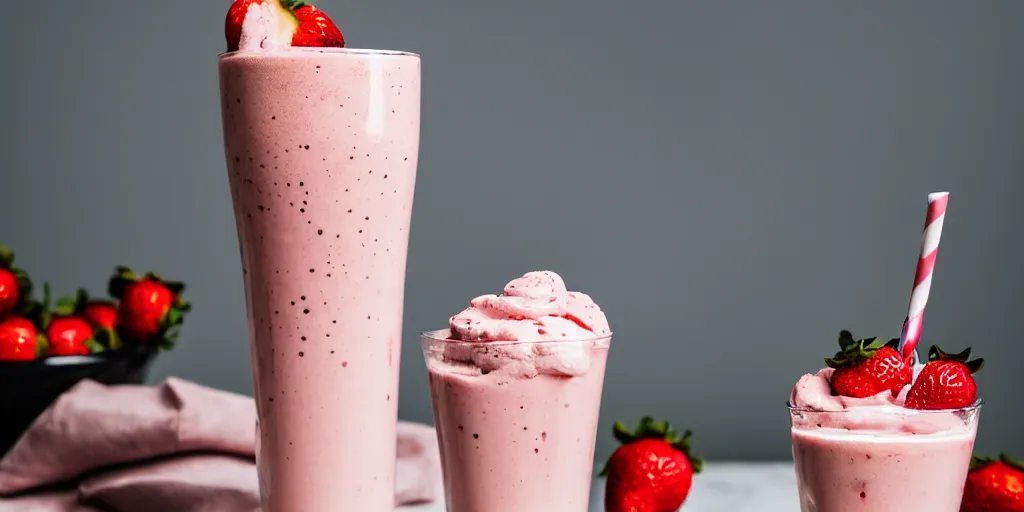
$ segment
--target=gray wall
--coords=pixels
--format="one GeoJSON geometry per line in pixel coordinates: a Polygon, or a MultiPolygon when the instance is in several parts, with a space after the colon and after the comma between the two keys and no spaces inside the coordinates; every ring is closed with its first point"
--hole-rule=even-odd
{"type": "MultiPolygon", "coordinates": [[[[602,0],[483,2],[474,0],[365,2],[322,0],[353,46],[416,50],[424,55],[424,107],[421,165],[409,261],[401,415],[426,422],[431,414],[416,332],[441,326],[475,294],[499,290],[507,279],[537,267],[555,270],[606,308],[616,334],[601,422],[653,413],[693,427],[698,452],[719,459],[783,459],[789,456],[785,399],[796,377],[821,365],[841,327],[862,334],[897,335],[906,309],[928,191],[953,191],[925,331],[926,340],[957,348],[969,344],[991,362],[978,379],[987,401],[978,448],[1024,455],[1021,414],[1021,282],[1024,92],[1022,66],[1024,1],[819,2],[633,2],[602,0]]],[[[193,2],[37,2],[28,10],[0,18],[0,129],[0,240],[15,247],[28,270],[66,292],[81,284],[100,292],[114,263],[124,263],[186,280],[194,307],[181,348],[160,358],[153,380],[172,374],[243,393],[251,390],[241,274],[222,153],[215,65],[227,1],[193,2]]],[[[611,452],[612,437],[602,433],[599,458],[611,452]]]]}

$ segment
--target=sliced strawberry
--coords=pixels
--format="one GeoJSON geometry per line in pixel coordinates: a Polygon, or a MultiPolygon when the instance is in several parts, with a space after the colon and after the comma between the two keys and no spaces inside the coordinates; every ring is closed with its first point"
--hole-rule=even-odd
{"type": "Polygon", "coordinates": [[[307,5],[300,1],[290,0],[281,0],[282,4],[291,10],[300,24],[293,35],[292,46],[301,47],[345,47],[344,35],[326,13],[311,5],[307,5]]]}
{"type": "Polygon", "coordinates": [[[913,409],[939,410],[964,408],[973,405],[977,399],[977,385],[972,375],[980,370],[984,364],[984,359],[969,360],[971,349],[967,348],[959,354],[949,354],[933,345],[929,351],[929,358],[907,395],[905,407],[913,409]]]}
{"type": "Polygon", "coordinates": [[[911,383],[913,371],[912,367],[902,358],[897,349],[898,340],[894,339],[886,342],[879,338],[855,340],[850,332],[843,330],[839,336],[840,351],[833,357],[825,360],[828,366],[835,369],[831,381],[831,386],[834,393],[841,396],[864,398],[888,391],[895,397],[903,388],[911,383]]]}
{"type": "Polygon", "coordinates": [[[287,18],[288,22],[282,24],[282,29],[287,28],[291,30],[291,45],[297,47],[345,47],[345,42],[342,33],[327,14],[313,6],[297,0],[235,0],[229,9],[225,22],[225,34],[228,51],[238,51],[242,35],[244,21],[251,5],[270,5],[276,8],[279,15],[287,18]]]}

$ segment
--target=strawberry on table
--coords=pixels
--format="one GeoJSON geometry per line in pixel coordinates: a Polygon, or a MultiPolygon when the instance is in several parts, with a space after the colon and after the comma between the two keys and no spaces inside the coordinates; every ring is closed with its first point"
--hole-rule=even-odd
{"type": "Polygon", "coordinates": [[[0,245],[0,318],[12,313],[28,300],[32,289],[32,284],[25,272],[13,266],[15,255],[10,249],[0,245]]]}
{"type": "Polygon", "coordinates": [[[690,493],[693,475],[701,471],[702,460],[692,455],[690,449],[691,431],[687,430],[681,437],[673,431],[669,423],[664,421],[656,421],[649,417],[644,417],[635,431],[631,431],[620,422],[615,423],[613,436],[623,444],[614,452],[601,474],[607,477],[605,500],[606,512],[676,512],[690,493]]]}
{"type": "Polygon", "coordinates": [[[313,6],[297,0],[235,0],[229,9],[225,22],[225,34],[229,51],[238,51],[243,33],[243,25],[250,8],[254,6],[269,7],[275,12],[278,26],[272,27],[286,36],[290,34],[290,45],[297,47],[344,47],[345,43],[342,33],[327,14],[313,6]]]}
{"type": "Polygon", "coordinates": [[[833,357],[825,360],[828,366],[835,369],[831,381],[831,387],[835,394],[848,397],[861,398],[871,397],[888,390],[895,396],[912,381],[913,369],[897,350],[898,340],[894,339],[887,342],[878,338],[855,340],[850,332],[843,330],[839,336],[840,351],[833,357]]]}
{"type": "Polygon", "coordinates": [[[7,361],[31,361],[35,359],[41,350],[45,348],[45,343],[37,333],[35,325],[27,319],[19,316],[9,316],[0,322],[0,360],[7,361]]]}
{"type": "Polygon", "coordinates": [[[971,349],[967,348],[959,354],[948,354],[933,344],[929,351],[929,358],[907,395],[905,407],[915,409],[937,410],[942,409],[959,409],[973,405],[977,399],[977,386],[973,377],[984,365],[984,359],[969,360],[971,349]]]}
{"type": "Polygon", "coordinates": [[[110,295],[118,299],[117,323],[120,333],[128,340],[147,343],[158,342],[167,349],[172,345],[177,335],[176,328],[183,322],[183,314],[190,310],[190,304],[182,300],[181,294],[184,290],[184,283],[166,281],[151,272],[139,278],[127,267],[118,267],[110,282],[109,289],[110,295]]]}
{"type": "Polygon", "coordinates": [[[960,512],[1024,512],[1024,462],[1017,461],[1001,453],[999,460],[975,455],[971,463],[971,468],[966,481],[960,512]]]}

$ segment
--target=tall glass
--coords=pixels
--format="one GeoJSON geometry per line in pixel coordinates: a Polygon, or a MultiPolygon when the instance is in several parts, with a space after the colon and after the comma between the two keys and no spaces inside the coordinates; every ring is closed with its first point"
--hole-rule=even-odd
{"type": "Polygon", "coordinates": [[[790,408],[793,450],[802,512],[902,512],[907,511],[958,512],[973,450],[981,406],[980,402],[975,406],[958,410],[923,411],[902,409],[879,412],[870,407],[828,412],[790,408]]]}
{"type": "Polygon", "coordinates": [[[257,458],[263,511],[276,512],[390,511],[394,507],[396,435],[400,347],[407,248],[417,163],[420,122],[420,58],[415,54],[375,50],[295,48],[281,52],[223,54],[218,61],[226,159],[242,259],[258,417],[257,458]]]}
{"type": "Polygon", "coordinates": [[[422,338],[444,475],[446,501],[449,512],[587,512],[594,465],[594,451],[604,376],[611,336],[594,339],[547,342],[465,342],[446,339],[448,330],[423,333],[422,338]]]}

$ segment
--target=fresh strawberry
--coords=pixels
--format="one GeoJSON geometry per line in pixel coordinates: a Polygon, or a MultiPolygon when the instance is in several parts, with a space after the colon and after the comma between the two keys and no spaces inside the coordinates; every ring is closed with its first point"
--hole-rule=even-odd
{"type": "Polygon", "coordinates": [[[929,351],[929,359],[921,371],[906,397],[905,408],[935,410],[944,409],[959,409],[973,405],[977,398],[977,385],[972,375],[980,370],[984,364],[984,359],[969,360],[971,349],[969,348],[958,354],[948,354],[933,345],[929,351]]]}
{"type": "Polygon", "coordinates": [[[105,348],[116,349],[121,347],[120,339],[116,332],[118,314],[116,305],[111,301],[92,299],[85,289],[79,289],[75,297],[63,297],[57,300],[53,314],[62,317],[78,317],[86,320],[93,329],[92,337],[97,343],[105,348]]]}
{"type": "Polygon", "coordinates": [[[1024,512],[1024,462],[1013,460],[1003,454],[998,460],[977,456],[972,459],[971,468],[966,481],[960,512],[1024,512]]]}
{"type": "Polygon", "coordinates": [[[899,341],[895,339],[886,342],[878,338],[855,340],[850,332],[843,330],[839,336],[840,351],[833,357],[825,360],[828,366],[835,369],[831,381],[832,390],[836,395],[859,398],[870,397],[888,390],[895,396],[912,381],[913,369],[901,356],[896,347],[899,341]]]}
{"type": "Polygon", "coordinates": [[[254,5],[271,5],[278,13],[282,22],[280,29],[289,31],[291,35],[291,45],[297,47],[344,47],[345,43],[342,33],[327,14],[313,6],[298,0],[235,0],[229,9],[225,23],[225,34],[229,51],[238,51],[241,39],[243,24],[250,7],[254,5]]]}
{"type": "Polygon", "coordinates": [[[110,329],[115,329],[117,321],[117,308],[114,303],[107,301],[90,301],[83,307],[82,316],[92,325],[99,328],[110,329]]]}
{"type": "Polygon", "coordinates": [[[46,330],[49,346],[47,354],[53,356],[87,355],[92,351],[96,350],[95,343],[93,339],[93,329],[87,321],[79,317],[59,317],[52,320],[46,330]]]}
{"type": "Polygon", "coordinates": [[[141,277],[135,276],[127,267],[118,267],[109,287],[110,295],[119,299],[117,322],[121,333],[129,340],[140,342],[159,342],[166,348],[172,346],[177,334],[177,326],[182,323],[184,313],[190,310],[190,305],[180,297],[185,287],[183,283],[165,281],[151,272],[141,277]]]}
{"type": "Polygon", "coordinates": [[[688,429],[680,438],[672,429],[668,422],[656,421],[649,417],[644,417],[635,431],[631,431],[620,422],[614,424],[614,437],[623,444],[613,454],[601,474],[607,477],[605,500],[606,512],[676,512],[690,493],[693,475],[701,471],[703,461],[690,453],[690,439],[692,434],[688,429]]]}
{"type": "Polygon", "coordinates": [[[37,357],[40,346],[35,325],[30,321],[22,317],[10,316],[0,322],[0,360],[11,361],[31,361],[37,357]]]}
{"type": "Polygon", "coordinates": [[[0,318],[8,314],[21,310],[30,297],[32,284],[25,272],[13,266],[15,257],[13,252],[4,246],[0,246],[0,318]]]}

